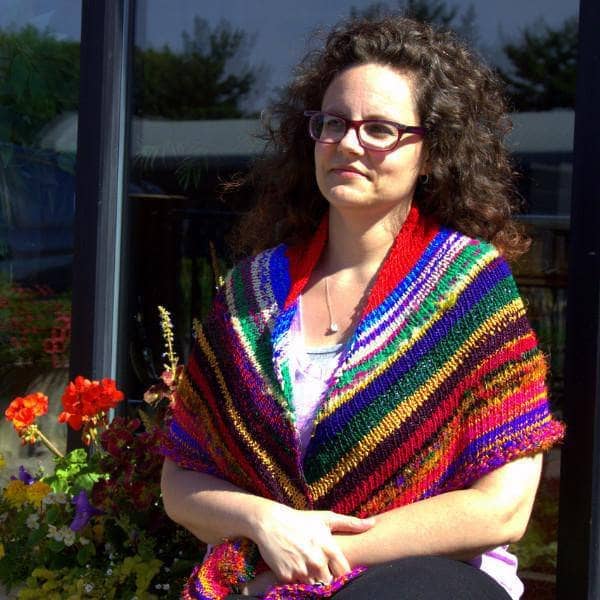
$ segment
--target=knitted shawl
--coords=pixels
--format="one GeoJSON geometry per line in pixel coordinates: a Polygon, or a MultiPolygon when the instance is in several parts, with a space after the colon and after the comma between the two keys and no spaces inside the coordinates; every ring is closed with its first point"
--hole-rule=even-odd
{"type": "MultiPolygon", "coordinates": [[[[327,221],[323,222],[310,243],[297,247],[277,246],[232,268],[204,324],[195,326],[195,342],[173,405],[169,435],[162,452],[180,466],[220,477],[247,491],[299,509],[323,509],[365,517],[472,484],[480,477],[514,459],[547,449],[562,437],[563,427],[549,412],[545,385],[546,363],[526,317],[524,307],[507,264],[492,245],[435,224],[413,207],[378,273],[357,326],[345,346],[339,367],[332,375],[303,457],[294,420],[288,349],[290,324],[298,307],[298,298],[327,241],[327,221]]],[[[184,590],[183,598],[221,599],[265,568],[252,541],[224,540],[192,574],[184,590]]],[[[265,597],[271,599],[329,597],[362,569],[357,569],[327,586],[283,585],[272,588],[265,597]]]]}

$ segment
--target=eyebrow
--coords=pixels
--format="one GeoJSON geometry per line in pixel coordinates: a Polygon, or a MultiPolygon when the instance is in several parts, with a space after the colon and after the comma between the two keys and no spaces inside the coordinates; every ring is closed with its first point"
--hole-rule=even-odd
{"type": "MultiPolygon", "coordinates": [[[[395,118],[387,116],[377,113],[372,113],[367,116],[363,118],[357,120],[367,120],[386,121],[400,124],[404,124],[404,122],[395,118]]],[[[337,110],[334,108],[322,108],[321,111],[330,114],[351,120],[355,120],[348,115],[347,111],[341,110],[337,110]]]]}

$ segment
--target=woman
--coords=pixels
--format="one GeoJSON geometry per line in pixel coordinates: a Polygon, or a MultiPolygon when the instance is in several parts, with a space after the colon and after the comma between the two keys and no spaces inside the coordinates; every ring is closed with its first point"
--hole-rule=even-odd
{"type": "Polygon", "coordinates": [[[232,269],[204,325],[196,327],[196,341],[174,405],[162,485],[167,514],[212,546],[208,557],[191,575],[184,598],[236,598],[235,594],[282,598],[518,598],[522,593],[514,558],[504,547],[523,536],[541,471],[541,453],[562,437],[562,426],[549,415],[544,384],[545,365],[504,258],[519,255],[527,245],[509,216],[512,204],[511,169],[501,140],[507,128],[497,79],[453,37],[406,18],[349,21],[331,32],[323,50],[310,55],[274,111],[270,152],[247,178],[258,189],[259,203],[240,230],[246,242],[261,252],[232,269]]]}

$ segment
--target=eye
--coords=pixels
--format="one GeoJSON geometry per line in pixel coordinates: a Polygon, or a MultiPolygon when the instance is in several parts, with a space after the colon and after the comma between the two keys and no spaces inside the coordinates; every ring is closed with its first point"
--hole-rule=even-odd
{"type": "Polygon", "coordinates": [[[325,114],[323,117],[323,131],[329,134],[338,134],[345,131],[345,122],[342,118],[332,115],[325,114]]]}
{"type": "Polygon", "coordinates": [[[393,126],[387,123],[378,121],[368,121],[362,125],[362,130],[364,135],[371,138],[384,139],[396,137],[398,133],[397,129],[393,126]]]}

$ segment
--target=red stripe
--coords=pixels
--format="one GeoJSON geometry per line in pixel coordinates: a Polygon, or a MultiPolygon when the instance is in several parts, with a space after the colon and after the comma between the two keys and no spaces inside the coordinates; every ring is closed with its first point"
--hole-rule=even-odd
{"type": "Polygon", "coordinates": [[[439,227],[432,219],[423,217],[414,203],[410,211],[387,257],[383,263],[363,311],[363,317],[372,311],[383,302],[411,270],[422,255],[428,245],[439,231],[439,227]]]}
{"type": "Polygon", "coordinates": [[[265,497],[271,497],[272,495],[269,489],[264,485],[262,480],[258,475],[251,464],[246,459],[245,455],[229,432],[231,428],[222,420],[220,409],[210,387],[207,383],[192,354],[188,364],[188,369],[195,385],[197,386],[209,405],[210,411],[216,419],[215,429],[221,434],[223,443],[227,449],[234,457],[242,468],[241,470],[249,475],[249,480],[260,489],[265,497]]]}
{"type": "MultiPolygon", "coordinates": [[[[422,255],[427,246],[439,231],[439,227],[432,218],[422,216],[414,202],[407,217],[395,239],[388,255],[383,262],[363,311],[363,317],[384,301],[389,294],[410,271],[422,255]]],[[[312,239],[307,243],[288,248],[286,253],[289,263],[291,287],[283,309],[288,308],[295,302],[307,283],[318,261],[327,242],[329,220],[327,214],[322,220],[312,239]]]]}
{"type": "MultiPolygon", "coordinates": [[[[474,372],[470,373],[456,384],[452,392],[443,403],[437,405],[433,413],[424,420],[423,427],[416,432],[393,452],[388,457],[371,476],[369,486],[364,482],[356,488],[356,493],[352,493],[339,501],[331,510],[343,512],[351,512],[360,504],[366,501],[372,490],[380,486],[396,472],[398,464],[405,464],[409,457],[414,456],[414,448],[420,446],[450,415],[464,393],[474,382],[481,381],[483,377],[508,360],[507,351],[500,351],[483,364],[474,372]]],[[[506,349],[511,348],[510,356],[516,357],[535,346],[534,336],[529,335],[513,343],[507,344],[506,349]]]]}

